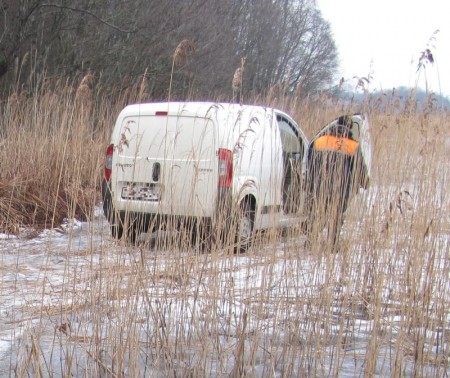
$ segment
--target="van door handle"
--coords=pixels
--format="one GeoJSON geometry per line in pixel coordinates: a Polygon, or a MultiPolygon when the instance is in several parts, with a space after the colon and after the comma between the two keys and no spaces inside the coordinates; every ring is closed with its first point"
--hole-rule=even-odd
{"type": "Polygon", "coordinates": [[[161,166],[159,162],[157,162],[153,164],[152,171],[152,179],[154,182],[158,182],[160,177],[161,166]]]}

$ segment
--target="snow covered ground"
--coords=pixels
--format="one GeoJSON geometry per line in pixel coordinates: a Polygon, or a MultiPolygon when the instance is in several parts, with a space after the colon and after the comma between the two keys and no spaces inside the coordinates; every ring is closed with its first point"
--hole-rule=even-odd
{"type": "MultiPolygon", "coordinates": [[[[449,235],[440,231],[422,245],[435,251],[432,265],[424,266],[410,282],[404,275],[416,263],[409,259],[408,240],[397,238],[398,246],[387,245],[383,251],[379,240],[376,253],[366,253],[372,239],[357,233],[346,238],[347,250],[337,254],[316,254],[304,249],[304,236],[285,236],[259,243],[246,254],[234,255],[219,251],[208,253],[161,245],[130,247],[113,242],[105,219],[98,213],[92,222],[68,222],[54,230],[47,230],[37,235],[24,232],[17,237],[2,235],[0,239],[0,376],[186,376],[342,376],[346,377],[363,376],[368,370],[381,377],[395,375],[443,376],[450,373],[450,314],[441,308],[449,303],[449,235]],[[430,298],[422,300],[413,296],[417,292],[425,296],[426,270],[434,269],[430,298]],[[402,297],[410,292],[411,307],[402,297]],[[416,314],[420,305],[425,315],[416,314]]],[[[351,230],[359,229],[356,222],[351,230]]]]}

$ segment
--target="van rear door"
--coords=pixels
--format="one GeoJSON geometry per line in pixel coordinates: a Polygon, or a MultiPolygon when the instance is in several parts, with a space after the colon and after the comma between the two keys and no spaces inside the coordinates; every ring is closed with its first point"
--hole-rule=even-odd
{"type": "Polygon", "coordinates": [[[211,216],[214,209],[218,182],[216,148],[214,124],[210,119],[176,109],[169,111],[167,105],[154,104],[154,109],[144,114],[125,116],[122,120],[117,146],[117,157],[113,175],[113,187],[117,188],[116,197],[120,210],[124,210],[185,216],[211,216]]]}

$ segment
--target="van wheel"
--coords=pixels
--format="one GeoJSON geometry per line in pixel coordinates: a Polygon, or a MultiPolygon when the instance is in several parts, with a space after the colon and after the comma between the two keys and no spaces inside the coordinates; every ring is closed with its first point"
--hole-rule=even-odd
{"type": "Polygon", "coordinates": [[[113,238],[118,240],[122,238],[123,234],[123,222],[119,214],[118,214],[113,210],[115,209],[110,208],[107,217],[108,221],[110,224],[111,234],[113,238]]]}
{"type": "Polygon", "coordinates": [[[114,216],[111,225],[111,233],[113,238],[117,240],[125,240],[125,242],[129,243],[134,245],[136,243],[137,235],[137,229],[136,224],[132,220],[128,220],[128,224],[125,231],[124,222],[120,216],[114,216]]]}
{"type": "Polygon", "coordinates": [[[251,205],[250,201],[246,200],[241,203],[237,212],[236,227],[236,243],[235,252],[238,253],[238,252],[243,253],[250,247],[252,240],[253,233],[255,212],[251,205]]]}
{"type": "Polygon", "coordinates": [[[211,226],[208,224],[197,224],[191,231],[191,246],[195,248],[199,246],[199,249],[203,251],[210,250],[212,245],[212,241],[211,226]]]}
{"type": "Polygon", "coordinates": [[[123,234],[123,227],[120,223],[118,224],[112,224],[111,227],[111,233],[113,238],[119,240],[122,238],[123,234]]]}

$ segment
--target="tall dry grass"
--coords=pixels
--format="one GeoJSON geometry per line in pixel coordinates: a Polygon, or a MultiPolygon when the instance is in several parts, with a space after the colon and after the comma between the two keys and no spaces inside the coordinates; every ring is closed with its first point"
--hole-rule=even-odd
{"type": "Polygon", "coordinates": [[[16,92],[0,102],[0,172],[0,228],[13,232],[24,226],[32,226],[38,228],[51,227],[60,223],[64,217],[80,217],[85,219],[90,217],[93,207],[99,200],[98,194],[99,182],[103,166],[105,144],[109,138],[109,134],[117,114],[126,102],[142,100],[145,95],[142,85],[127,86],[114,90],[108,90],[96,87],[94,76],[87,75],[77,84],[58,82],[45,85],[36,93],[16,92]]]}
{"type": "MultiPolygon", "coordinates": [[[[347,211],[338,254],[327,245],[327,239],[319,235],[307,249],[299,226],[284,233],[274,230],[256,236],[254,244],[246,254],[233,255],[226,247],[203,251],[178,233],[133,246],[112,242],[107,225],[100,222],[89,229],[87,247],[79,250],[46,245],[46,256],[64,253],[64,269],[52,273],[52,266],[45,265],[44,278],[26,289],[40,298],[37,303],[16,305],[14,321],[23,331],[7,363],[9,371],[18,376],[285,376],[446,376],[450,370],[449,280],[450,210],[448,157],[450,150],[449,114],[432,111],[413,112],[401,104],[387,104],[382,108],[367,102],[365,110],[371,119],[374,154],[370,189],[356,197],[347,211]]],[[[104,97],[95,92],[83,102],[72,86],[44,90],[35,96],[12,96],[2,104],[1,200],[3,228],[29,223],[55,224],[62,215],[88,214],[97,200],[103,154],[114,120],[126,96],[116,99],[104,97]]],[[[264,97],[255,99],[256,103],[274,104],[295,116],[310,137],[324,124],[340,114],[361,109],[335,103],[325,97],[315,101],[286,96],[280,86],[264,97]]],[[[27,290],[17,289],[13,299],[20,304],[27,290]]],[[[11,252],[2,249],[3,258],[11,252]]]]}

